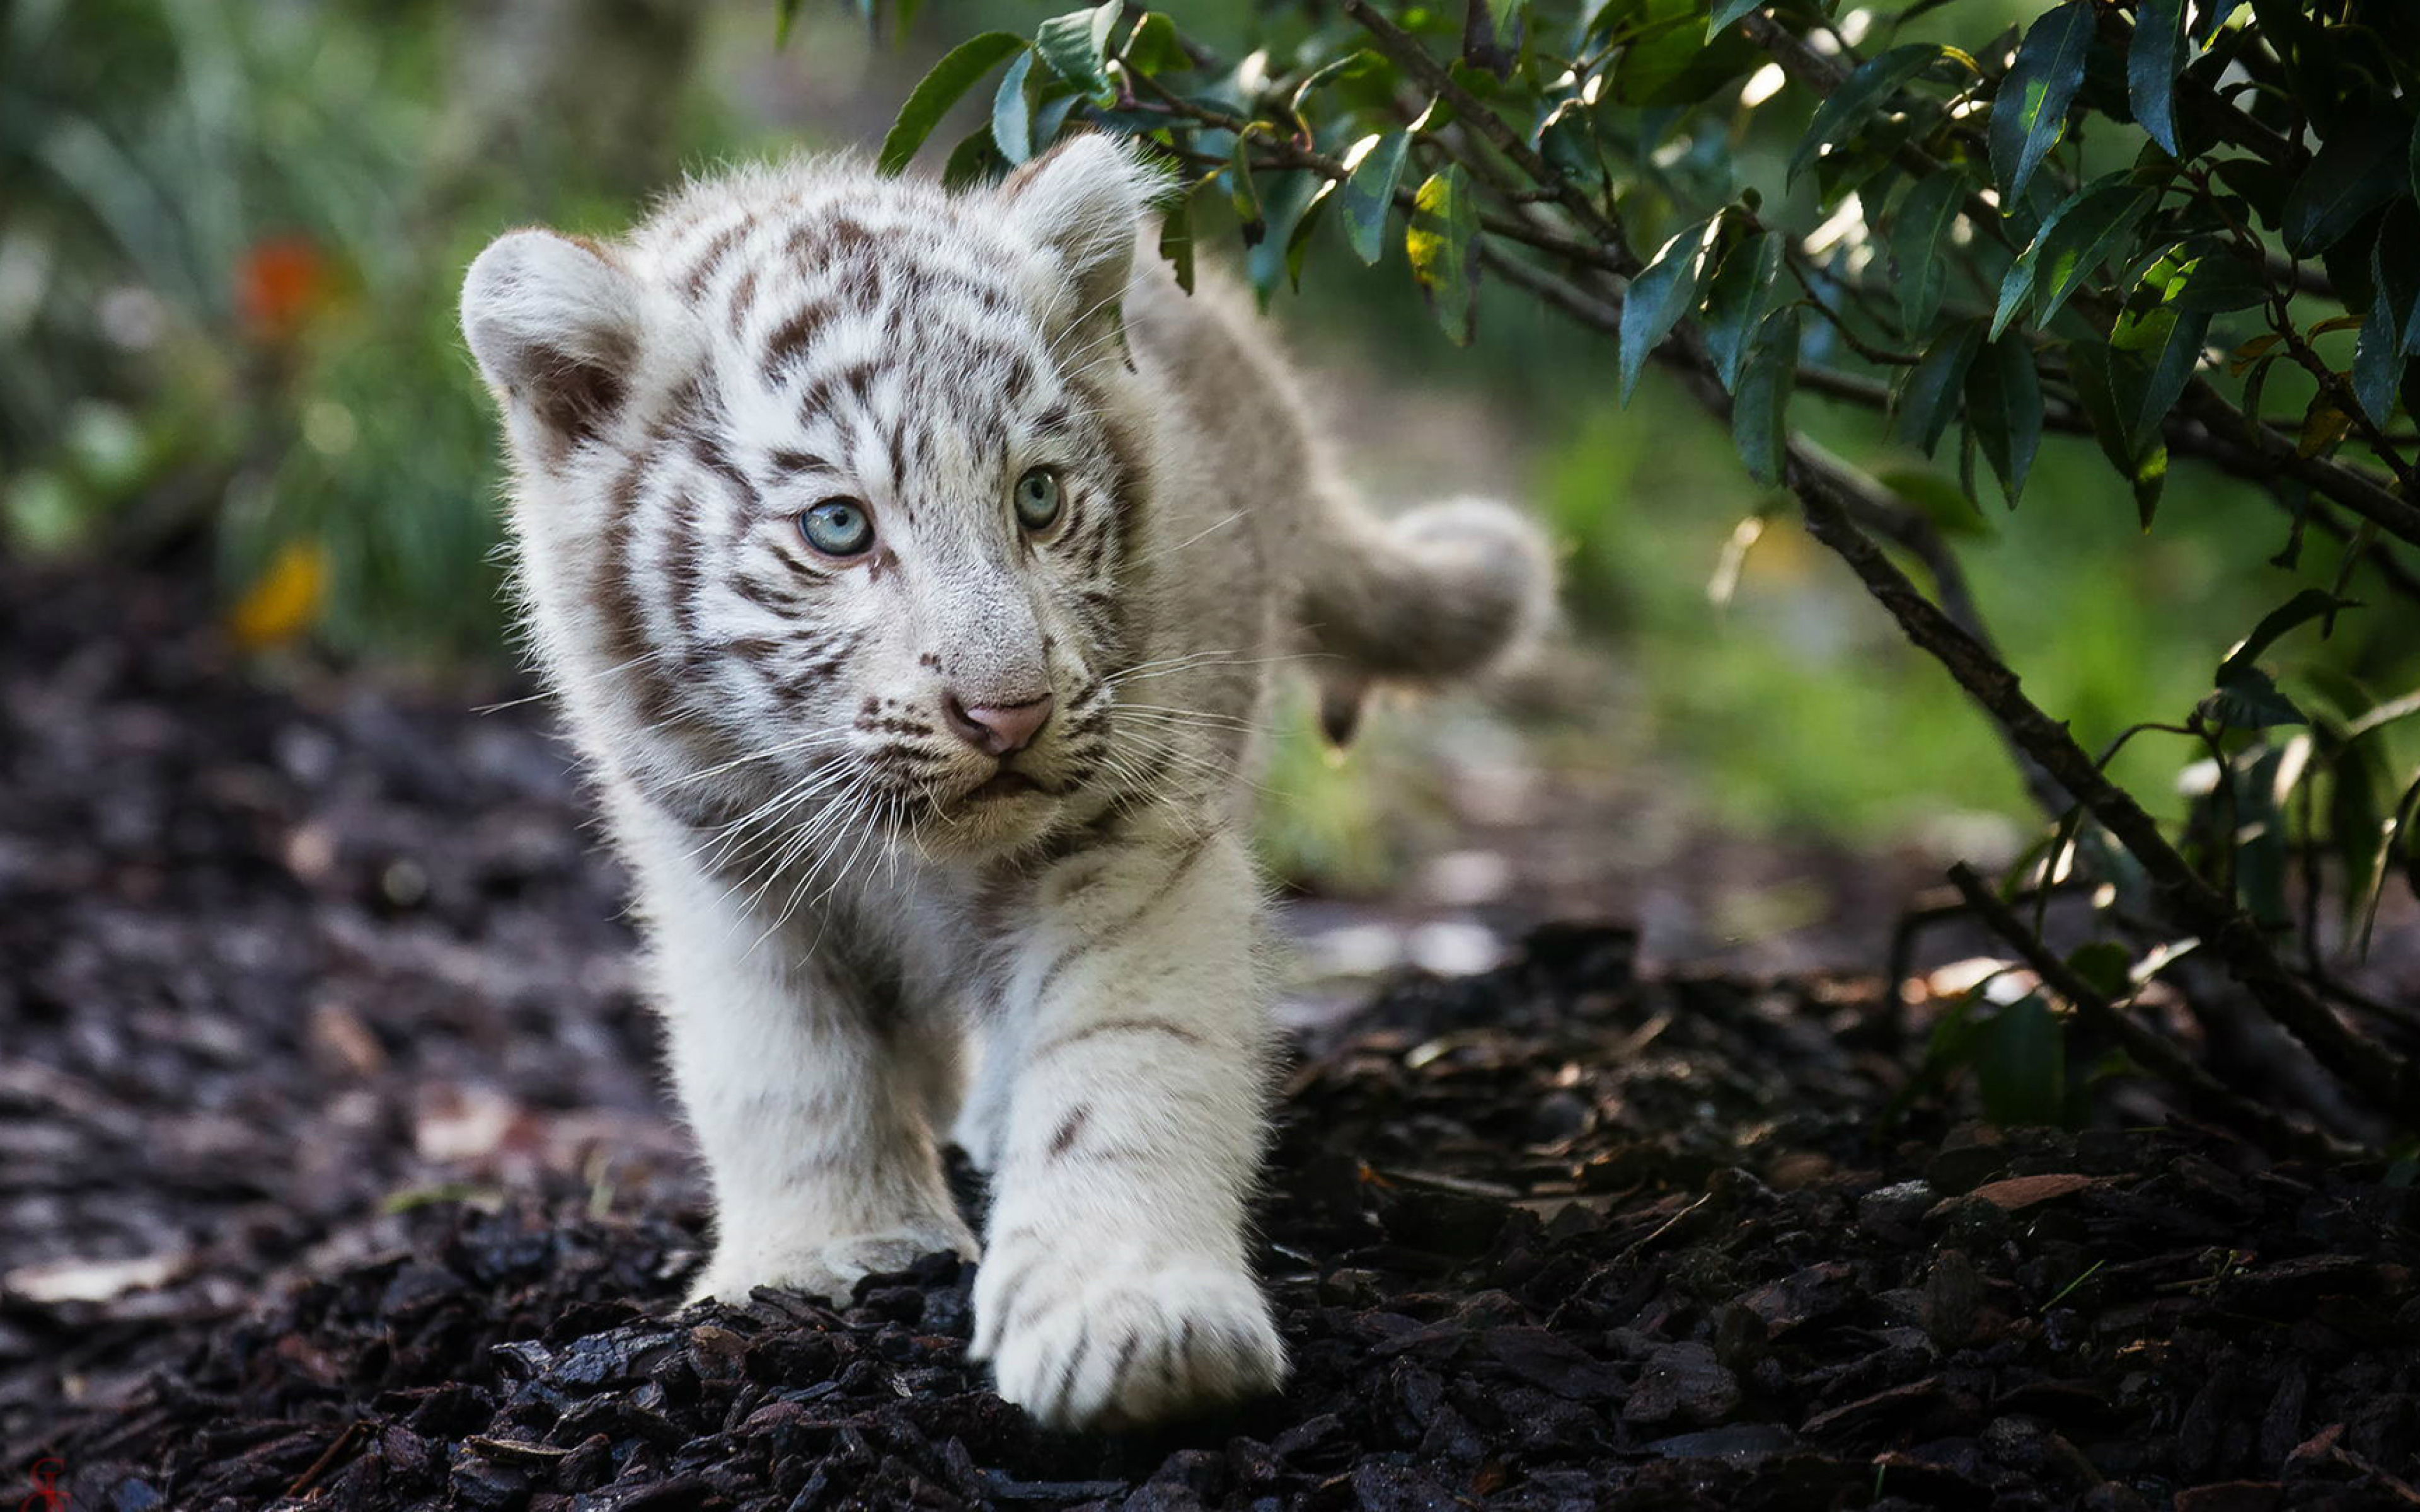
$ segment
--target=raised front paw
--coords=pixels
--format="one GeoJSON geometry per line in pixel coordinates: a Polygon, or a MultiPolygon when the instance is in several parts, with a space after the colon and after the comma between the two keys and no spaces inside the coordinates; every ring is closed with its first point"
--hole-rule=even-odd
{"type": "Polygon", "coordinates": [[[1000,1393],[1048,1427],[1118,1427],[1156,1421],[1275,1391],[1282,1384],[1288,1365],[1266,1303],[1249,1273],[1211,1262],[1181,1262],[1131,1271],[1070,1264],[1050,1256],[1010,1254],[985,1263],[976,1280],[974,1358],[990,1360],[1000,1393]]]}
{"type": "Polygon", "coordinates": [[[889,1231],[841,1236],[814,1243],[778,1245],[719,1243],[712,1260],[692,1288],[690,1302],[716,1299],[734,1305],[745,1304],[757,1287],[791,1289],[843,1304],[850,1299],[857,1281],[867,1274],[902,1271],[925,1255],[950,1250],[970,1259],[978,1253],[973,1238],[964,1227],[933,1225],[889,1231]]]}

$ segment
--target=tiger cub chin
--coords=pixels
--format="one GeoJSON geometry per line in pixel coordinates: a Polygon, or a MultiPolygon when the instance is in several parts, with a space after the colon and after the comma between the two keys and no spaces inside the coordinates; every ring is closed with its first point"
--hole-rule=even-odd
{"type": "Polygon", "coordinates": [[[633,872],[673,1076],[710,1172],[719,1217],[699,1295],[740,1300],[760,1285],[845,1298],[855,1278],[942,1248],[981,1258],[974,1346],[1005,1396],[1055,1426],[1132,1424],[1279,1387],[1286,1354],[1248,1260],[1247,1205],[1264,1136],[1270,1039],[1243,810],[1274,662],[1306,656],[1340,728],[1372,681],[1434,679],[1480,669],[1540,618],[1549,592],[1538,536],[1502,505],[1457,501],[1376,521],[1337,482],[1292,375],[1242,299],[1219,286],[1188,296],[1139,243],[1161,181],[1125,147],[1085,135],[985,189],[955,193],[837,160],[750,168],[692,186],[613,244],[524,229],[499,238],[468,270],[460,318],[502,412],[515,475],[510,514],[529,627],[633,872]],[[993,1196],[980,1244],[944,1185],[945,1137],[989,1173],[993,1196]]]}

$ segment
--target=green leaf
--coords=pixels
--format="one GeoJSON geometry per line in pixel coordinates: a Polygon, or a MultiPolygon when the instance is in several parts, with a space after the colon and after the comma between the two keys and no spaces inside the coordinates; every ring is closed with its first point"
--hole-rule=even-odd
{"type": "Polygon", "coordinates": [[[1766,2],[1766,0],[1719,0],[1711,16],[1706,36],[1711,42],[1717,34],[1766,2]]]}
{"type": "Polygon", "coordinates": [[[992,103],[991,138],[1001,156],[1012,164],[1022,163],[1032,155],[1032,116],[1024,86],[1035,54],[1028,49],[1013,61],[1004,74],[992,103]]]}
{"type": "Polygon", "coordinates": [[[2404,332],[2397,318],[2384,258],[2386,237],[2382,234],[2372,249],[2373,297],[2359,332],[2350,377],[2354,394],[2370,420],[2381,428],[2388,424],[2404,367],[2404,332]]]}
{"type": "Polygon", "coordinates": [[[2132,429],[2132,418],[2140,412],[2149,375],[2143,363],[2102,341],[2078,338],[2066,344],[2070,378],[2103,454],[2131,484],[2142,527],[2150,528],[2164,484],[2169,457],[2163,440],[2140,445],[2132,429]]]}
{"type": "Polygon", "coordinates": [[[2376,894],[2385,858],[2377,841],[2393,818],[2381,810],[2386,784],[2391,779],[2382,755],[2373,744],[2337,750],[2332,764],[2332,780],[2328,791],[2330,838],[2343,875],[2346,933],[2358,938],[2365,924],[2365,903],[2376,894]]]}
{"type": "Polygon", "coordinates": [[[1896,274],[1903,326],[1912,332],[1928,329],[1937,315],[1946,290],[1950,256],[1950,232],[1973,184],[1963,174],[1951,169],[1917,179],[1901,202],[1888,239],[1889,253],[1896,274]]]}
{"type": "Polygon", "coordinates": [[[1353,69],[1364,66],[1367,60],[1366,54],[1358,52],[1349,52],[1312,70],[1296,86],[1289,98],[1287,108],[1289,114],[1298,120],[1302,118],[1308,100],[1319,87],[1353,69]]]}
{"type": "Polygon", "coordinates": [[[1620,332],[1621,400],[1626,408],[1647,358],[1683,316],[1698,303],[1710,221],[1700,221],[1675,235],[1630,285],[1622,306],[1620,332]]]}
{"type": "Polygon", "coordinates": [[[2039,446],[2044,422],[2044,405],[2032,347],[2020,336],[2009,335],[1991,342],[1970,369],[1966,386],[1967,413],[1981,448],[2002,487],[2009,508],[2014,508],[2021,497],[2039,446]]]}
{"type": "Polygon", "coordinates": [[[2207,46],[2236,10],[2243,4],[2245,0],[2199,0],[2197,17],[2194,31],[2195,41],[2207,46]]]}
{"type": "Polygon", "coordinates": [[[1171,264],[1173,274],[1181,288],[1190,296],[1195,286],[1194,247],[1191,213],[1192,200],[1189,194],[1174,204],[1162,217],[1157,251],[1171,264]]]}
{"type": "Polygon", "coordinates": [[[1634,27],[1612,73],[1613,98],[1620,104],[1651,107],[1687,106],[1702,101],[1728,81],[1756,66],[1763,54],[1737,33],[1709,39],[1699,29],[1699,20],[1705,13],[1703,0],[1640,0],[1644,23],[1634,27]]]}
{"type": "Polygon", "coordinates": [[[1227,174],[1230,197],[1239,226],[1240,235],[1248,247],[1257,246],[1266,234],[1266,219],[1249,161],[1249,149],[1253,129],[1247,128],[1237,132],[1232,146],[1227,174]]]}
{"type": "Polygon", "coordinates": [[[1137,23],[1120,53],[1130,68],[1147,74],[1186,69],[1191,66],[1191,60],[1182,48],[1173,21],[1164,13],[1155,11],[1146,13],[1137,23]]]}
{"type": "Polygon", "coordinates": [[[1908,374],[1898,399],[1897,428],[1900,437],[1918,445],[1927,455],[1933,454],[1946,429],[1958,411],[1967,375],[1983,342],[1983,323],[1978,317],[1955,322],[1938,336],[1908,374]]]}
{"type": "Polygon", "coordinates": [[[1416,192],[1414,214],[1404,240],[1414,274],[1449,338],[1458,345],[1466,345],[1475,336],[1477,268],[1473,254],[1479,216],[1465,171],[1459,164],[1452,164],[1432,177],[1416,192]]]}
{"type": "Polygon", "coordinates": [[[2006,274],[1990,329],[1993,340],[2031,303],[2038,306],[2034,323],[2046,327],[2070,296],[2100,267],[2155,201],[2152,192],[2130,181],[2128,174],[2115,174],[2079,189],[2055,210],[2006,274]]]}
{"type": "Polygon", "coordinates": [[[1342,190],[1342,208],[1351,247],[1365,264],[1375,265],[1384,254],[1385,233],[1409,143],[1407,131],[1392,131],[1364,139],[1346,154],[1344,161],[1349,172],[1342,190]]]}
{"type": "Polygon", "coordinates": [[[2129,439],[2137,449],[2144,447],[2158,431],[2197,366],[2211,316],[2203,311],[2178,312],[2164,305],[2132,320],[2133,329],[2122,339],[2113,334],[2113,345],[2142,355],[2145,362],[2143,378],[2126,415],[2129,439]]]}
{"type": "Polygon", "coordinates": [[[893,177],[905,168],[946,112],[982,77],[1004,59],[1027,47],[1023,38],[1005,32],[984,33],[961,44],[941,58],[912,91],[882,144],[877,159],[878,172],[893,177]]]}
{"type": "Polygon", "coordinates": [[[2420,351],[2420,207],[2407,201],[2393,206],[2382,219],[2378,239],[2373,243],[2371,271],[2376,299],[2387,305],[2400,354],[2408,356],[2420,351]]]}
{"type": "Polygon", "coordinates": [[[1328,179],[1320,183],[1295,219],[1287,236],[1284,253],[1284,265],[1290,287],[1299,293],[1301,273],[1307,255],[1312,232],[1326,204],[1335,194],[1339,187],[1338,180],[1328,179]]]}
{"type": "MultiPolygon", "coordinates": [[[[2368,952],[2387,870],[2399,835],[2411,831],[2420,812],[2420,778],[2416,778],[2397,802],[2376,823],[2374,858],[2366,872],[2370,880],[2366,891],[2352,893],[2348,904],[2357,904],[2359,951],[2365,959],[2368,952]]],[[[2420,872],[2420,844],[2406,843],[2408,863],[2420,872]]],[[[2412,876],[2414,893],[2420,893],[2420,873],[2412,876]]]]}
{"type": "Polygon", "coordinates": [[[1113,87],[1105,66],[1108,40],[1122,9],[1120,0],[1107,0],[1100,6],[1058,16],[1043,23],[1036,32],[1033,45],[1053,70],[1087,96],[1106,96],[1113,87]]]}
{"type": "Polygon", "coordinates": [[[1751,345],[1734,400],[1732,424],[1734,440],[1751,479],[1770,487],[1780,482],[1788,455],[1788,406],[1793,391],[1800,341],[1800,311],[1789,305],[1767,316],[1751,345]]]}
{"type": "Polygon", "coordinates": [[[775,45],[777,50],[786,47],[798,13],[802,8],[803,0],[778,0],[776,16],[775,45]]]}
{"type": "Polygon", "coordinates": [[[1920,510],[1945,534],[1978,536],[1989,532],[1989,523],[1961,486],[1926,468],[1905,467],[1880,470],[1873,474],[1874,480],[1920,510]]]}
{"type": "Polygon", "coordinates": [[[1792,183],[1818,157],[1823,149],[1849,137],[1894,93],[1944,55],[1936,44],[1907,44],[1886,51],[1861,66],[1820,106],[1786,167],[1786,182],[1792,183]]]}
{"type": "Polygon", "coordinates": [[[2173,95],[2176,79],[2187,60],[2183,0],[2140,0],[2128,57],[2129,103],[2136,120],[2170,157],[2181,157],[2176,128],[2173,95]]]}
{"type": "Polygon", "coordinates": [[[2064,1119],[2066,1100],[2066,1058],[2063,1025],[2040,994],[2031,994],[1998,1010],[1981,1028],[1975,1046],[1974,1067],[1984,1117],[2000,1125],[2055,1125],[2064,1119]]]}
{"type": "Polygon", "coordinates": [[[2287,251],[2298,257],[2313,257],[2335,244],[2369,213],[2403,193],[2409,185],[2408,173],[2412,139],[2399,122],[2379,116],[2342,130],[2325,142],[2286,197],[2279,226],[2287,251]]]}
{"type": "Polygon", "coordinates": [[[2221,679],[2216,689],[2203,700],[2197,708],[2204,717],[2235,729],[2259,729],[2307,724],[2306,716],[2278,689],[2268,672],[2248,665],[2221,679]]]}
{"type": "Polygon", "coordinates": [[[1779,232],[1767,231],[1732,249],[1711,282],[1703,318],[1709,356],[1726,391],[1735,389],[1752,341],[1772,307],[1782,265],[1786,238],[1779,232]]]}
{"type": "Polygon", "coordinates": [[[2283,636],[2303,625],[2359,606],[2357,602],[2317,588],[2306,588],[2263,617],[2249,635],[2229,652],[2215,672],[2213,682],[2222,687],[2246,671],[2257,671],[2256,659],[2283,636]]]}
{"type": "Polygon", "coordinates": [[[1054,143],[1058,138],[1062,129],[1080,98],[1073,94],[1063,94],[1055,99],[1047,99],[1035,109],[1032,131],[1032,144],[1037,147],[1054,143]]]}
{"type": "Polygon", "coordinates": [[[2420,120],[2415,120],[2414,128],[2408,157],[2410,181],[2415,199],[2420,199],[2420,120]]]}
{"type": "Polygon", "coordinates": [[[2171,308],[2214,314],[2248,308],[2264,302],[2269,294],[2260,274],[2240,255],[2230,251],[2213,250],[2186,264],[2180,276],[2181,284],[2166,296],[2171,308]]]}
{"type": "Polygon", "coordinates": [[[946,160],[941,176],[943,186],[954,189],[984,183],[1000,176],[1007,167],[1004,158],[997,150],[989,125],[978,128],[958,143],[946,160]]]}
{"type": "Polygon", "coordinates": [[[2094,8],[2089,0],[2067,0],[2038,19],[2027,32],[1993,100],[1989,131],[1989,155],[2006,204],[2016,200],[2064,131],[2068,110],[2084,77],[2086,60],[2094,29],[2094,8]]]}
{"type": "Polygon", "coordinates": [[[2067,965],[2102,995],[2114,1000],[2124,997],[2133,987],[2133,955],[2122,944],[2104,940],[2084,945],[2067,958],[2067,965]]]}

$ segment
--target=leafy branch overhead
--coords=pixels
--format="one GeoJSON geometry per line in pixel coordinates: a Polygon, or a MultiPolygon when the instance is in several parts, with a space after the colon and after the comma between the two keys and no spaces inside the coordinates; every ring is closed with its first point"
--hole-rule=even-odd
{"type": "MultiPolygon", "coordinates": [[[[2305,670],[2319,639],[2410,625],[2420,597],[2412,415],[2420,391],[2420,9],[2401,0],[2086,0],[1998,8],[1920,0],[1873,9],[1825,0],[1472,0],[1457,8],[1297,0],[1262,8],[1265,46],[1227,57],[1140,7],[1112,3],[959,44],[908,100],[881,156],[896,171],[992,76],[989,115],[945,155],[953,181],[1002,172],[1072,130],[1109,130],[1148,145],[1178,183],[1162,242],[1190,287],[1197,227],[1239,231],[1241,270],[1265,301],[1330,255],[1382,267],[1395,244],[1449,339],[1471,342],[1492,302],[1528,297],[1611,343],[1606,381],[1626,400],[1652,363],[1728,424],[1747,476],[1794,495],[1811,531],[1995,723],[2044,810],[2045,841],[2005,879],[2010,897],[2096,875],[2098,948],[2206,979],[2281,1026],[2364,1110],[2311,1114],[2371,1135],[2420,1110],[2420,1071],[2371,1033],[2371,1004],[2341,979],[2392,876],[2420,876],[2408,725],[2420,698],[2305,670]],[[2101,758],[2029,698],[1993,642],[1950,539],[1996,507],[2021,508],[2040,455],[2065,436],[2099,454],[2127,517],[2152,532],[2184,466],[2250,479],[2277,501],[2276,610],[2224,656],[2192,707],[2149,710],[2101,758]],[[2202,771],[2185,812],[2112,782],[2107,761],[2141,733],[2167,733],[2202,771]],[[1873,472],[1806,440],[1799,424],[1817,404],[1832,435],[1865,411],[1873,472]]],[[[2100,996],[2121,1015],[2143,983],[2100,996]]]]}

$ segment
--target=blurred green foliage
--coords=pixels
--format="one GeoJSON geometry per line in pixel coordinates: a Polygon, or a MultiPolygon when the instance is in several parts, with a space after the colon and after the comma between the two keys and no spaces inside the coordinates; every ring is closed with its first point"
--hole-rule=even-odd
{"type": "MultiPolygon", "coordinates": [[[[504,629],[492,424],[452,316],[458,271],[495,230],[520,220],[612,221],[641,184],[463,93],[465,54],[483,46],[464,10],[427,1],[252,4],[245,0],[18,0],[0,16],[0,337],[21,359],[0,365],[0,538],[23,552],[151,551],[205,531],[234,604],[264,583],[283,585],[236,622],[260,641],[313,629],[330,646],[434,660],[492,652],[504,629]]],[[[676,76],[649,85],[680,96],[676,76]]]]}
{"type": "MultiPolygon", "coordinates": [[[[768,65],[766,12],[742,5],[719,20],[737,40],[697,80],[659,4],[588,5],[666,105],[639,155],[498,120],[497,84],[471,67],[481,12],[426,0],[13,0],[0,23],[0,540],[18,552],[148,551],[205,531],[235,607],[302,552],[318,575],[301,618],[334,650],[428,660],[491,654],[503,637],[492,420],[454,328],[455,278],[489,235],[527,221],[610,231],[682,163],[800,146],[801,128],[747,97],[737,69],[768,67],[817,91],[830,130],[871,144],[881,122],[845,115],[867,56],[812,28],[847,18],[807,7],[785,54],[768,65]]],[[[1288,236],[1310,185],[1264,176],[1256,186],[1274,234],[1239,253],[1301,345],[1361,351],[1365,365],[1457,387],[1499,419],[1508,439],[1504,493],[1534,503],[1568,548],[1568,606],[1576,627],[1633,668],[1645,720],[1730,823],[1874,841],[1903,836],[1948,810],[2023,814],[2025,799],[1987,724],[1864,604],[1850,581],[1780,522],[1746,550],[1726,605],[1708,596],[1742,522],[1779,502],[1743,476],[1728,436],[1652,371],[1629,410],[1615,404],[1611,352],[1499,285],[1480,289],[1481,342],[1457,348],[1442,335],[1392,248],[1373,274],[1349,255],[1346,218],[1331,212],[1305,239],[1299,296],[1287,275],[1288,236]]],[[[2051,439],[2019,513],[1944,508],[1990,620],[2029,688],[2097,746],[2145,710],[2189,706],[2233,636],[2293,587],[2325,582],[2332,553],[2314,549],[2297,574],[2262,565],[2282,541],[2280,517],[2244,486],[2197,471],[2180,473],[2153,536],[2086,440],[2051,439]]],[[[1383,883],[1394,860],[1369,767],[1393,784],[1409,770],[1383,747],[1334,761],[1291,716],[1269,779],[1283,869],[1360,887],[1383,883]]],[[[1331,30],[1302,8],[1187,5],[1189,33],[1277,78],[1331,30]]],[[[2289,686],[2309,693],[2304,667],[2391,688],[2412,682],[2414,637],[2376,616],[2330,640],[2303,635],[2285,647],[2289,686]]],[[[1952,489],[1955,472],[1802,395],[1792,420],[1859,465],[1888,474],[1925,469],[1952,489]]],[[[1737,116],[1728,173],[1772,185],[1814,105],[1789,90],[1761,116],[1737,116]]],[[[1962,0],[1912,21],[1900,39],[1989,36],[2040,13],[2029,0],[1962,0]]],[[[996,0],[926,14],[903,51],[927,55],[990,24],[1032,29],[1031,6],[996,0]]],[[[2165,804],[2185,750],[2147,738],[2118,758],[2121,778],[2165,804]]],[[[1696,135],[1644,188],[1650,223],[1714,164],[1696,135]]],[[[1216,193],[1196,201],[1201,243],[1232,250],[1232,212],[1216,193]]],[[[2272,406],[2304,403],[2307,381],[2281,370],[2272,406]]],[[[1372,98],[1350,71],[1326,85],[1342,103],[1372,98]]],[[[260,640],[299,628],[263,610],[260,640]]],[[[875,57],[906,80],[916,58],[875,57]]],[[[972,128],[992,100],[958,112],[972,128]]]]}

